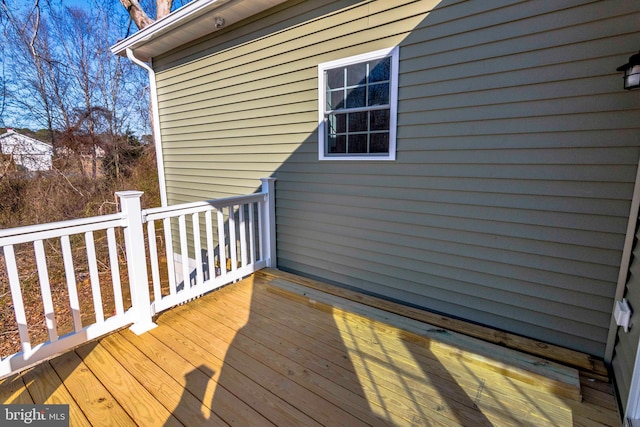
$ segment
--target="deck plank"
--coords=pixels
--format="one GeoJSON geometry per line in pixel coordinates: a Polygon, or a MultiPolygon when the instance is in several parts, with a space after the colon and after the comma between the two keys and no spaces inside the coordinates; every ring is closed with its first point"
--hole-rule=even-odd
{"type": "MultiPolygon", "coordinates": [[[[252,340],[292,360],[303,373],[310,370],[334,384],[339,384],[352,393],[366,399],[366,394],[355,370],[349,358],[348,349],[343,345],[327,345],[319,346],[311,340],[306,349],[302,348],[305,337],[296,334],[296,330],[287,327],[290,323],[292,313],[288,310],[293,307],[284,299],[274,299],[269,302],[268,309],[280,314],[287,319],[283,324],[260,313],[266,306],[255,306],[252,312],[251,329],[242,332],[252,340]],[[333,364],[335,360],[344,362],[337,365],[333,364]],[[285,332],[279,335],[279,331],[285,332]],[[291,338],[294,342],[288,342],[291,338]]],[[[395,392],[393,387],[384,387],[385,380],[381,377],[380,388],[367,390],[394,402],[392,407],[380,408],[412,423],[418,423],[418,420],[424,420],[424,412],[415,399],[407,402],[405,389],[400,393],[395,392]]],[[[458,417],[436,393],[424,401],[424,405],[435,412],[430,422],[435,423],[435,418],[442,416],[441,421],[449,425],[457,422],[458,417]]],[[[223,307],[216,305],[216,311],[203,311],[203,313],[232,328],[234,323],[229,306],[223,307]]],[[[316,323],[323,323],[326,317],[325,313],[309,312],[307,308],[306,319],[298,321],[307,323],[311,326],[316,323]]],[[[197,310],[207,310],[207,305],[200,305],[197,310]]],[[[233,300],[233,295],[227,294],[224,298],[233,300]]],[[[477,426],[477,413],[472,418],[477,426]]],[[[367,406],[376,404],[376,402],[368,401],[367,406]]],[[[310,330],[311,335],[317,333],[310,330]]],[[[333,332],[337,331],[334,325],[333,332]]],[[[338,343],[339,337],[335,337],[338,343]]]]}
{"type": "Polygon", "coordinates": [[[422,310],[332,285],[279,270],[267,268],[256,273],[256,277],[264,277],[270,280],[279,278],[292,281],[310,288],[354,301],[423,322],[478,338],[482,340],[541,357],[588,371],[599,378],[606,380],[608,372],[606,367],[602,361],[584,353],[521,336],[452,318],[422,310]]]}
{"type": "MultiPolygon", "coordinates": [[[[185,312],[192,307],[186,307],[186,310],[180,310],[170,314],[179,317],[180,327],[186,331],[200,337],[207,345],[207,349],[220,355],[228,365],[232,366],[255,381],[262,384],[274,384],[271,391],[295,406],[304,409],[307,415],[324,425],[332,424],[353,425],[365,425],[363,422],[346,411],[320,397],[294,381],[290,376],[281,374],[269,364],[270,359],[255,359],[243,352],[234,348],[229,350],[230,343],[216,335],[216,324],[204,325],[200,322],[194,322],[185,312]],[[226,350],[226,354],[219,353],[226,350]]],[[[238,345],[234,341],[234,346],[238,345]]]]}
{"type": "Polygon", "coordinates": [[[76,353],[71,351],[51,360],[50,363],[68,390],[73,390],[73,395],[79,407],[92,425],[115,426],[117,427],[135,425],[134,421],[130,417],[84,363],[76,353]]]}
{"type": "Polygon", "coordinates": [[[52,367],[48,362],[44,362],[30,369],[24,373],[24,380],[27,388],[35,404],[68,404],[70,424],[74,426],[89,426],[91,425],[77,404],[74,398],[64,385],[52,367]]]}
{"type": "MultiPolygon", "coordinates": [[[[398,388],[397,382],[385,380],[391,378],[404,383],[403,387],[410,383],[412,376],[422,376],[423,380],[413,384],[416,389],[411,391],[416,398],[423,393],[437,394],[420,400],[427,411],[440,411],[450,402],[471,416],[477,411],[476,404],[489,418],[498,419],[500,425],[522,425],[522,418],[538,418],[535,425],[553,424],[542,413],[552,412],[554,419],[571,419],[567,407],[558,407],[558,398],[539,401],[547,395],[534,389],[525,391],[516,388],[500,374],[490,370],[475,369],[474,375],[464,375],[471,369],[455,357],[447,366],[443,362],[442,356],[438,357],[423,347],[399,340],[391,334],[380,334],[374,329],[357,329],[352,323],[349,330],[344,330],[341,338],[336,339],[335,332],[337,325],[335,319],[325,316],[324,320],[317,316],[310,316],[308,307],[300,305],[295,312],[292,305],[286,314],[277,309],[278,297],[256,293],[254,299],[255,306],[252,323],[256,329],[256,339],[266,340],[278,338],[277,346],[284,347],[280,342],[292,341],[290,353],[298,355],[302,352],[300,346],[306,346],[310,360],[324,362],[324,358],[331,360],[346,360],[334,354],[337,348],[341,348],[343,354],[345,345],[359,348],[360,352],[367,355],[365,363],[381,365],[381,369],[389,369],[385,364],[403,373],[401,381],[396,371],[377,376],[376,383],[407,394],[404,388],[398,388]],[[308,323],[303,327],[298,323],[295,331],[285,329],[290,317],[308,323]],[[281,322],[280,328],[270,324],[269,320],[260,320],[263,315],[269,316],[277,322],[281,322]],[[476,400],[480,386],[485,390],[481,400],[476,400]],[[425,389],[427,382],[433,384],[431,390],[425,389]],[[441,394],[446,396],[446,403],[442,403],[441,394]],[[421,372],[416,372],[416,363],[420,366],[421,372]],[[454,370],[450,364],[457,363],[454,370]],[[300,333],[303,329],[307,335],[300,333]]],[[[357,359],[338,367],[354,373],[353,364],[359,364],[357,359]]],[[[230,322],[234,319],[229,312],[221,311],[221,315],[230,322]]],[[[336,370],[317,368],[319,372],[327,374],[336,370]]],[[[232,300],[233,296],[229,294],[223,299],[232,300]]],[[[335,383],[340,379],[331,378],[335,383]]],[[[359,388],[366,384],[358,384],[359,388]]]]}
{"type": "Polygon", "coordinates": [[[207,408],[209,413],[204,415],[211,418],[213,412],[223,421],[229,425],[238,426],[273,426],[263,416],[223,387],[219,386],[213,378],[214,372],[202,366],[194,366],[149,333],[142,336],[137,336],[130,331],[126,330],[118,334],[123,338],[129,341],[130,345],[139,350],[179,383],[181,387],[199,399],[203,407],[207,408]],[[212,401],[215,394],[215,403],[212,401]]]}
{"type": "Polygon", "coordinates": [[[317,422],[285,400],[270,391],[269,385],[256,382],[232,366],[226,366],[223,360],[216,356],[217,350],[210,344],[201,340],[194,341],[186,338],[180,326],[180,320],[163,315],[158,322],[166,327],[153,329],[150,334],[171,348],[192,364],[198,364],[203,368],[214,373],[213,380],[217,382],[224,366],[225,374],[222,386],[243,400],[253,408],[276,425],[288,425],[321,426],[317,422]],[[168,323],[174,325],[177,329],[170,327],[168,323]]]}
{"type": "Polygon", "coordinates": [[[331,295],[327,295],[315,290],[308,289],[294,283],[280,279],[271,280],[270,291],[291,299],[306,303],[315,308],[349,318],[349,322],[355,325],[361,324],[376,328],[382,333],[391,330],[402,329],[405,340],[410,340],[435,350],[450,354],[454,353],[458,357],[520,380],[574,399],[578,401],[582,401],[578,372],[577,370],[503,347],[499,347],[478,339],[443,329],[395,314],[331,295]]]}
{"type": "Polygon", "coordinates": [[[0,380],[0,403],[5,404],[32,404],[34,403],[24,383],[22,374],[15,374],[4,379],[0,380]]]}
{"type": "MultiPolygon", "coordinates": [[[[468,360],[455,349],[417,339],[402,327],[403,323],[394,324],[370,317],[367,310],[353,314],[349,304],[337,309],[330,304],[321,306],[308,300],[318,286],[304,298],[291,298],[273,290],[281,276],[268,270],[156,316],[158,327],[138,337],[126,328],[16,375],[0,380],[0,403],[69,403],[74,425],[142,425],[146,426],[199,425],[318,426],[322,425],[467,426],[619,426],[620,418],[611,385],[599,372],[586,372],[579,378],[584,401],[578,402],[520,380],[468,360]]],[[[304,285],[307,279],[298,278],[293,282],[304,285]]]]}
{"type": "MultiPolygon", "coordinates": [[[[343,378],[342,384],[312,369],[296,356],[292,357],[287,352],[282,342],[270,344],[268,331],[275,328],[258,329],[253,319],[256,314],[252,309],[252,319],[249,323],[250,327],[246,326],[238,332],[244,337],[236,340],[234,346],[257,360],[265,360],[275,369],[283,375],[287,375],[299,384],[334,404],[342,406],[347,411],[368,423],[376,424],[380,422],[379,417],[372,417],[370,405],[374,403],[367,400],[356,375],[352,372],[346,374],[343,378]]],[[[417,420],[424,420],[424,412],[420,411],[414,401],[408,402],[402,398],[404,394],[395,394],[390,389],[382,387],[374,391],[379,395],[385,397],[387,401],[393,400],[394,404],[391,408],[383,408],[395,423],[409,423],[415,425],[421,424],[417,420]]],[[[215,333],[221,336],[234,332],[235,326],[231,313],[220,309],[218,304],[214,309],[205,304],[200,304],[193,309],[201,311],[202,316],[213,319],[219,325],[215,333]]],[[[448,425],[456,421],[456,416],[452,415],[446,420],[445,414],[446,410],[445,405],[441,405],[438,412],[431,419],[432,424],[436,423],[436,418],[443,416],[442,422],[448,425]]],[[[288,305],[284,299],[275,309],[284,313],[288,305]]],[[[341,354],[337,352],[333,353],[334,358],[346,358],[348,354],[344,350],[341,354]]],[[[477,416],[472,418],[477,421],[477,416]]],[[[436,406],[432,404],[434,411],[436,406]]]]}
{"type": "Polygon", "coordinates": [[[134,421],[137,425],[152,426],[160,425],[171,426],[178,426],[182,425],[145,387],[136,380],[135,376],[128,372],[110,352],[98,343],[94,343],[80,347],[76,351],[86,364],[134,421]]]}
{"type": "Polygon", "coordinates": [[[614,397],[613,386],[611,383],[606,383],[597,379],[591,379],[581,376],[581,381],[583,385],[583,393],[584,399],[582,403],[572,402],[568,402],[574,415],[574,421],[576,426],[587,425],[598,425],[617,426],[621,424],[621,416],[618,412],[618,407],[614,397]]]}
{"type": "Polygon", "coordinates": [[[177,378],[173,377],[163,370],[164,366],[158,365],[151,360],[134,345],[119,334],[111,334],[100,341],[101,346],[111,353],[115,359],[119,360],[123,367],[137,379],[163,406],[171,411],[172,415],[184,425],[191,426],[203,426],[207,425],[220,426],[228,425],[208,408],[193,394],[184,390],[184,384],[179,383],[177,378]]]}

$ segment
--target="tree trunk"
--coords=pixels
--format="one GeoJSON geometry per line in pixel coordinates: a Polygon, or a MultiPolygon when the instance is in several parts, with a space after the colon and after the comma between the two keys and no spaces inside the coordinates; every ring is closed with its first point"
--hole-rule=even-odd
{"type": "Polygon", "coordinates": [[[160,19],[168,15],[171,11],[172,4],[172,0],[157,0],[156,5],[157,3],[156,12],[156,20],[160,19]]]}
{"type": "Polygon", "coordinates": [[[121,3],[125,8],[128,12],[131,18],[139,29],[142,29],[154,22],[147,14],[142,8],[137,0],[120,0],[121,3]]]}
{"type": "MultiPolygon", "coordinates": [[[[120,0],[121,3],[127,10],[131,18],[140,31],[141,30],[154,22],[154,21],[143,9],[137,0],[120,0]]],[[[156,20],[160,19],[168,15],[171,10],[173,0],[156,0],[156,20]]]]}

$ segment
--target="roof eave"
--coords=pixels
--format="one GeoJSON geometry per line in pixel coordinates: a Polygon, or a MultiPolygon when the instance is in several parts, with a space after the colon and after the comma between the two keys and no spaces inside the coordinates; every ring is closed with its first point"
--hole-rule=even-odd
{"type": "Polygon", "coordinates": [[[213,23],[218,15],[225,20],[226,27],[285,1],[286,0],[194,0],[163,18],[158,20],[129,37],[116,43],[111,48],[112,53],[125,57],[127,49],[131,49],[137,58],[143,61],[148,61],[152,58],[175,48],[212,33],[220,29],[213,23]]]}

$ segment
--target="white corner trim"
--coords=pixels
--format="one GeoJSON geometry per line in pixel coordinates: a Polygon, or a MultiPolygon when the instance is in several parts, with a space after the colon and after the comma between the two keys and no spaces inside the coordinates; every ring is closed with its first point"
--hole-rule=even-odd
{"type": "Polygon", "coordinates": [[[640,161],[638,164],[636,178],[630,208],[626,233],[620,265],[616,289],[613,302],[611,309],[611,315],[610,326],[606,343],[604,359],[605,363],[610,364],[612,360],[613,356],[618,328],[614,316],[614,312],[616,301],[622,300],[626,287],[627,275],[630,264],[637,223],[640,207],[640,161]]]}

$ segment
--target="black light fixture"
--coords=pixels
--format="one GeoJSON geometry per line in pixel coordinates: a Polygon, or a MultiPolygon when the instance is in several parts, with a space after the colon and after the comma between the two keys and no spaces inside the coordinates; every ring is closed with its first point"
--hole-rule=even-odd
{"type": "Polygon", "coordinates": [[[617,71],[624,71],[624,89],[628,90],[635,89],[640,87],[640,53],[632,55],[629,59],[629,62],[617,68],[617,71]]]}

